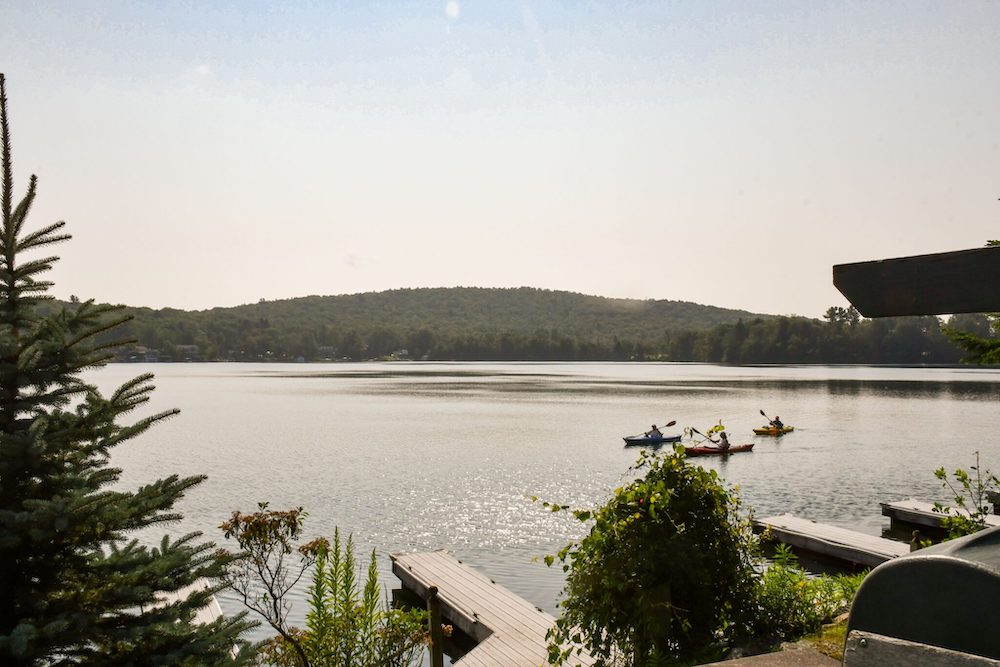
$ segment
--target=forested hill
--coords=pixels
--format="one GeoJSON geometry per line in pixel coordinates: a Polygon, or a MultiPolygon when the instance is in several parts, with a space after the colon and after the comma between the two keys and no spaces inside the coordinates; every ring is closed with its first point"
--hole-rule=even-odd
{"type": "Polygon", "coordinates": [[[336,296],[313,296],[197,311],[171,309],[127,308],[136,317],[127,327],[142,348],[149,348],[168,358],[231,359],[247,360],[262,359],[378,358],[406,349],[410,358],[550,358],[553,346],[563,349],[557,356],[565,358],[573,347],[572,357],[605,358],[617,343],[620,356],[622,340],[634,345],[662,339],[667,332],[700,331],[744,319],[773,317],[681,301],[618,299],[523,287],[514,289],[460,287],[409,289],[336,296]],[[197,346],[197,350],[177,351],[177,346],[197,346]]]}
{"type": "MultiPolygon", "coordinates": [[[[676,301],[615,299],[538,289],[441,288],[437,289],[408,289],[340,296],[316,296],[201,311],[168,309],[126,308],[134,318],[118,331],[137,341],[119,354],[119,359],[137,361],[291,361],[393,359],[460,360],[650,360],[742,363],[956,363],[961,351],[942,333],[939,319],[933,317],[863,320],[854,311],[832,306],[823,320],[758,314],[676,301]]],[[[964,315],[960,325],[989,328],[989,324],[964,315]]]]}
{"type": "Polygon", "coordinates": [[[313,296],[286,300],[268,301],[231,308],[217,308],[197,315],[201,317],[235,317],[253,321],[263,317],[272,322],[315,331],[322,326],[361,330],[380,326],[403,331],[424,329],[445,333],[483,333],[504,332],[531,334],[541,330],[557,329],[584,339],[610,340],[615,337],[643,340],[659,337],[667,330],[704,330],[723,323],[762,316],[739,310],[732,310],[681,301],[617,299],[567,292],[522,287],[513,289],[457,287],[446,288],[400,289],[388,291],[336,296],[313,296]]]}

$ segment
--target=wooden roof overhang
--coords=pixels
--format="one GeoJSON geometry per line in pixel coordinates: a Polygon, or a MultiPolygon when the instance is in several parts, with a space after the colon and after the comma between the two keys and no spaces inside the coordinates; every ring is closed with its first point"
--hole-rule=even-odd
{"type": "Polygon", "coordinates": [[[833,266],[833,283],[863,316],[871,318],[895,316],[993,312],[1000,311],[1000,245],[974,249],[837,265],[833,266]]]}

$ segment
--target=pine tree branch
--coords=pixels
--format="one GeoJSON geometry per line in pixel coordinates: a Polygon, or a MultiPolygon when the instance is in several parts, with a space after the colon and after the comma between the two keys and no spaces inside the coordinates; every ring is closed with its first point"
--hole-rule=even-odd
{"type": "Polygon", "coordinates": [[[65,226],[65,221],[59,221],[48,226],[36,231],[32,232],[25,236],[17,243],[16,248],[17,252],[22,252],[36,247],[64,241],[73,238],[68,234],[53,235],[53,232],[65,226]]]}
{"type": "Polygon", "coordinates": [[[56,255],[28,261],[20,264],[12,273],[15,281],[22,284],[21,289],[25,289],[36,283],[32,280],[28,281],[31,276],[51,270],[52,266],[59,259],[56,255]]]}
{"type": "Polygon", "coordinates": [[[24,221],[36,195],[37,183],[37,176],[31,175],[29,179],[29,186],[27,192],[11,215],[11,223],[14,229],[14,237],[20,234],[24,221]]]}
{"type": "MultiPolygon", "coordinates": [[[[2,133],[2,162],[3,166],[2,189],[2,203],[1,203],[5,236],[12,229],[10,224],[11,214],[13,182],[10,137],[7,112],[7,99],[4,74],[0,72],[0,133],[2,133]]],[[[8,247],[14,247],[11,242],[8,247]]]]}

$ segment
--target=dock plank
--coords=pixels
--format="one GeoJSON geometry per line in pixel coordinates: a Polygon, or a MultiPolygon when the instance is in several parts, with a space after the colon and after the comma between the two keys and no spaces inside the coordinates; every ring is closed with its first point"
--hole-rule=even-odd
{"type": "MultiPolygon", "coordinates": [[[[454,663],[457,667],[483,667],[497,665],[513,667],[536,667],[547,664],[547,631],[555,624],[555,618],[498,584],[482,573],[463,563],[444,549],[431,552],[391,554],[393,572],[404,585],[423,598],[430,586],[437,586],[443,616],[479,642],[473,650],[454,663]]],[[[574,664],[589,666],[594,664],[594,658],[584,653],[574,657],[574,664]]]]}
{"type": "Polygon", "coordinates": [[[789,514],[784,514],[755,520],[755,529],[759,532],[769,529],[777,540],[797,548],[855,565],[873,567],[893,558],[909,553],[910,549],[908,544],[862,533],[848,529],[819,523],[789,514]]]}

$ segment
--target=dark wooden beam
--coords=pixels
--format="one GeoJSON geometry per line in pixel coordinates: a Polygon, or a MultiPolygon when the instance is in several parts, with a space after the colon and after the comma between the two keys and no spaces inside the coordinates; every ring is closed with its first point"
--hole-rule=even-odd
{"type": "Polygon", "coordinates": [[[833,266],[833,281],[838,290],[866,317],[992,312],[1000,311],[1000,245],[976,249],[838,265],[833,266]]]}

